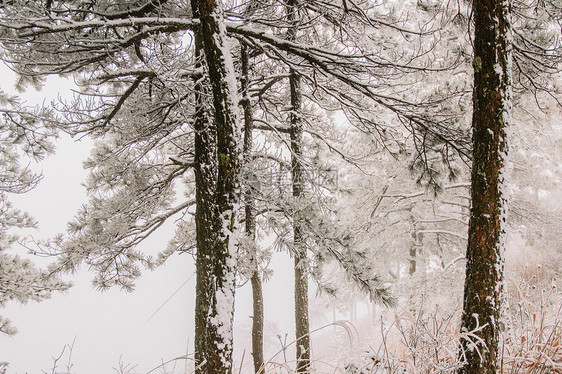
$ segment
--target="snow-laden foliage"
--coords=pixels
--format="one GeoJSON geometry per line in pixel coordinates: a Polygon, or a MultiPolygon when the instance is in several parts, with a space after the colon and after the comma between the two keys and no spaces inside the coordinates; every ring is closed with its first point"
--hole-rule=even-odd
{"type": "MultiPolygon", "coordinates": [[[[302,117],[304,132],[324,139],[328,137],[314,116],[305,115],[311,104],[330,113],[340,111],[350,123],[381,143],[390,146],[408,136],[416,151],[411,163],[418,168],[418,173],[430,183],[436,183],[431,161],[437,156],[447,159],[452,155],[459,154],[466,160],[469,147],[469,135],[462,119],[469,101],[469,88],[464,81],[471,76],[464,65],[469,45],[465,31],[457,27],[450,28],[451,19],[461,19],[466,9],[448,9],[444,17],[435,20],[435,11],[429,12],[412,4],[404,5],[404,9],[395,9],[392,3],[359,2],[348,7],[345,3],[321,3],[301,4],[299,10],[299,28],[312,32],[302,32],[299,40],[311,52],[295,51],[294,56],[284,47],[277,51],[276,46],[253,40],[253,47],[262,51],[268,59],[279,59],[301,75],[304,111],[302,117]],[[452,76],[460,77],[453,82],[448,80],[452,76]],[[455,48],[449,49],[450,43],[455,43],[455,48]]],[[[268,63],[263,56],[257,56],[258,65],[266,67],[270,80],[258,75],[255,82],[267,85],[267,92],[258,86],[253,91],[260,109],[265,114],[258,116],[260,128],[288,129],[284,118],[289,106],[288,97],[276,93],[288,92],[284,81],[288,76],[288,72],[268,63]]],[[[265,24],[272,32],[283,35],[284,29],[276,30],[274,22],[265,24]]],[[[333,142],[327,144],[337,154],[338,146],[333,142]]],[[[263,12],[272,12],[276,8],[272,5],[263,12]]],[[[256,21],[257,27],[265,27],[261,21],[256,21]]],[[[247,21],[252,23],[252,17],[247,16],[247,21]]],[[[258,8],[256,17],[261,14],[258,8]]]]}
{"type": "MultiPolygon", "coordinates": [[[[0,308],[12,301],[25,303],[31,300],[39,301],[48,298],[53,291],[61,291],[67,289],[68,285],[55,277],[47,271],[39,269],[31,260],[12,253],[18,242],[24,242],[28,234],[24,229],[37,229],[37,224],[33,218],[10,203],[10,194],[22,194],[34,188],[41,179],[40,175],[33,172],[29,165],[33,162],[39,161],[54,150],[51,141],[56,132],[48,126],[49,110],[34,111],[20,104],[16,98],[0,92],[0,171],[0,308]]],[[[0,316],[0,333],[14,334],[17,330],[9,324],[9,320],[0,316]]]]}
{"type": "Polygon", "coordinates": [[[83,206],[69,225],[70,240],[57,240],[51,243],[51,253],[60,255],[58,270],[75,270],[83,260],[97,273],[94,283],[96,287],[106,288],[116,284],[130,291],[142,268],[153,268],[175,252],[193,251],[194,243],[192,217],[186,213],[195,204],[192,168],[194,164],[193,143],[193,68],[185,67],[185,61],[194,61],[193,52],[180,46],[172,47],[170,37],[164,35],[147,41],[151,48],[145,60],[138,56],[135,61],[128,61],[129,68],[110,66],[80,82],[83,94],[67,102],[58,103],[57,108],[64,117],[65,130],[73,134],[88,134],[97,138],[90,157],[84,164],[91,172],[85,185],[91,201],[83,206]],[[173,219],[178,223],[177,230],[168,247],[155,248],[146,253],[139,251],[136,246],[165,223],[173,219]]]}
{"type": "MultiPolygon", "coordinates": [[[[331,275],[327,263],[333,262],[341,268],[349,282],[359,288],[362,293],[367,295],[375,302],[391,306],[395,301],[388,288],[382,281],[369,259],[369,253],[355,239],[346,222],[333,217],[333,213],[328,213],[315,202],[310,203],[310,197],[305,199],[284,201],[282,209],[288,217],[296,217],[303,223],[304,233],[304,242],[311,252],[310,263],[302,266],[309,267],[314,279],[318,281],[319,289],[325,291],[333,296],[337,296],[337,287],[328,280],[331,275]]],[[[294,243],[285,236],[278,237],[278,243],[288,247],[290,251],[294,251],[294,243]]]]}
{"type": "MultiPolygon", "coordinates": [[[[174,1],[128,4],[109,2],[53,1],[48,4],[17,2],[2,9],[2,42],[7,55],[24,82],[50,74],[73,75],[79,79],[80,93],[75,100],[57,105],[64,117],[60,127],[73,134],[89,134],[99,139],[88,165],[93,172],[87,187],[92,198],[70,226],[75,238],[64,245],[63,268],[70,269],[85,261],[101,272],[95,283],[101,287],[119,283],[130,290],[134,278],[139,275],[139,263],[151,268],[153,262],[149,255],[138,253],[133,247],[170,218],[185,214],[192,198],[188,170],[193,164],[193,125],[195,85],[203,71],[195,67],[193,32],[198,26],[186,4],[174,1]],[[173,201],[176,190],[188,189],[188,197],[173,201]],[[187,187],[180,187],[179,180],[187,181],[187,187]]],[[[240,4],[226,12],[226,32],[251,48],[256,68],[250,92],[257,106],[255,126],[265,125],[275,132],[287,125],[287,94],[277,98],[275,92],[286,88],[288,67],[302,77],[304,98],[327,111],[342,110],[357,124],[384,142],[410,132],[417,141],[417,153],[423,165],[427,163],[426,151],[433,147],[447,156],[451,148],[465,155],[466,135],[454,125],[456,118],[445,109],[446,95],[425,95],[413,101],[411,93],[423,86],[421,77],[455,65],[456,56],[434,52],[440,37],[433,13],[420,12],[425,21],[401,17],[392,4],[381,6],[368,2],[327,4],[320,2],[298,4],[298,29],[314,31],[292,41],[286,33],[287,25],[279,20],[284,13],[284,5],[275,1],[248,7],[240,4]],[[402,130],[396,131],[390,123],[397,118],[402,130]]],[[[305,131],[320,139],[330,148],[338,150],[324,133],[316,130],[313,117],[304,117],[305,131]]],[[[433,178],[431,166],[422,166],[423,173],[433,178]]],[[[459,92],[454,88],[446,92],[453,98],[459,92]]],[[[230,41],[225,47],[236,50],[230,41]]]]}
{"type": "MultiPolygon", "coordinates": [[[[185,133],[180,125],[166,129],[162,127],[151,129],[144,123],[135,124],[135,116],[125,126],[117,126],[105,134],[102,140],[95,143],[92,154],[84,165],[92,171],[85,185],[91,198],[89,204],[82,207],[74,221],[69,224],[70,240],[59,244],[62,255],[60,263],[67,271],[76,268],[80,262],[85,260],[99,275],[95,280],[95,286],[102,288],[117,284],[127,289],[132,289],[134,280],[140,273],[136,263],[151,268],[171,254],[171,251],[157,261],[153,257],[159,252],[141,253],[134,247],[171,217],[185,214],[194,203],[189,186],[181,190],[177,183],[183,179],[192,162],[183,160],[182,146],[189,147],[191,130],[185,133]],[[164,138],[169,135],[172,140],[164,138]]],[[[191,248],[193,244],[184,242],[185,235],[179,228],[175,240],[179,248],[191,248]]],[[[188,230],[182,225],[182,230],[188,230]]]]}

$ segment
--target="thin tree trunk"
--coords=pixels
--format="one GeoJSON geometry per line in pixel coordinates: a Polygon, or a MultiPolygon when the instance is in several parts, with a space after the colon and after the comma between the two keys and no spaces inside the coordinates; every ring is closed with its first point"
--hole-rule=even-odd
{"type": "Polygon", "coordinates": [[[295,248],[294,261],[295,297],[295,330],[297,342],[296,346],[297,362],[296,368],[298,373],[310,371],[310,348],[309,325],[308,302],[308,279],[307,264],[306,249],[303,244],[301,230],[299,224],[293,224],[295,248]]]}
{"type": "MultiPolygon", "coordinates": [[[[293,217],[294,264],[295,320],[295,331],[297,342],[297,372],[308,372],[310,368],[310,343],[309,330],[308,297],[308,271],[307,254],[306,246],[304,242],[303,226],[298,215],[293,217]]],[[[298,153],[293,155],[292,165],[293,189],[293,196],[297,202],[303,196],[302,189],[304,181],[302,170],[299,159],[300,155],[300,130],[291,131],[291,145],[292,151],[298,153]]]]}
{"type": "Polygon", "coordinates": [[[205,116],[204,89],[201,78],[196,82],[198,113],[195,126],[196,188],[197,271],[195,322],[195,361],[197,373],[216,374],[229,374],[232,370],[232,329],[234,305],[235,253],[234,232],[237,228],[236,216],[234,210],[239,200],[238,178],[240,163],[239,141],[240,137],[237,121],[237,94],[231,57],[227,49],[220,2],[210,2],[199,0],[192,0],[193,15],[200,19],[200,25],[195,34],[196,51],[204,53],[213,100],[214,111],[211,120],[202,120],[205,116]]]}
{"type": "Polygon", "coordinates": [[[498,372],[500,302],[503,286],[503,256],[506,218],[505,173],[505,165],[507,152],[506,129],[509,125],[511,106],[511,71],[510,2],[502,0],[474,0],[473,5],[475,28],[474,51],[473,145],[472,186],[471,194],[472,202],[470,217],[463,315],[462,320],[462,331],[472,331],[485,325],[476,335],[485,343],[485,347],[477,346],[466,340],[462,340],[461,358],[466,358],[466,363],[458,373],[494,374],[498,372]]]}
{"type": "MultiPolygon", "coordinates": [[[[310,368],[310,348],[309,325],[307,253],[306,246],[304,242],[303,227],[298,212],[293,216],[294,267],[295,331],[297,341],[296,346],[297,372],[308,372],[310,368]]],[[[302,163],[302,132],[301,109],[302,97],[300,75],[291,67],[289,76],[291,101],[290,126],[292,181],[292,191],[295,202],[299,203],[304,195],[304,171],[302,163]]],[[[296,40],[297,34],[297,0],[287,0],[287,16],[290,26],[288,30],[288,40],[296,40]]]]}
{"type": "MultiPolygon", "coordinates": [[[[253,302],[252,335],[252,351],[255,373],[261,372],[263,365],[263,334],[264,312],[262,282],[260,276],[257,257],[257,253],[254,253],[252,258],[253,272],[251,278],[251,282],[253,302]]],[[[241,101],[244,115],[244,146],[243,150],[246,164],[249,161],[252,149],[252,142],[253,112],[248,91],[249,79],[249,60],[246,46],[241,44],[241,64],[242,68],[241,83],[241,89],[243,97],[241,101]]],[[[255,241],[256,222],[254,212],[254,199],[251,181],[249,179],[245,193],[245,229],[246,235],[255,241]]]]}
{"type": "Polygon", "coordinates": [[[417,267],[417,261],[418,247],[417,234],[415,218],[410,210],[410,215],[409,219],[411,227],[412,233],[411,232],[412,242],[409,251],[409,275],[412,276],[416,273],[417,267]]]}
{"type": "Polygon", "coordinates": [[[263,334],[264,314],[263,295],[262,282],[260,277],[258,271],[255,271],[251,278],[253,302],[252,338],[252,348],[254,367],[255,373],[263,373],[264,362],[263,355],[263,334]]]}

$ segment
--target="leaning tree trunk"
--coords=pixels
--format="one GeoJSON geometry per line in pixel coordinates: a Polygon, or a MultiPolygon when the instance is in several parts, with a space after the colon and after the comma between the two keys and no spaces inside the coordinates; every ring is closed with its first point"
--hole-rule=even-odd
{"type": "MultiPolygon", "coordinates": [[[[294,271],[295,326],[296,342],[296,372],[308,372],[310,368],[310,341],[309,332],[307,251],[304,241],[304,228],[299,214],[296,210],[293,215],[294,271]]],[[[292,67],[289,73],[291,107],[290,120],[292,183],[292,195],[298,206],[304,196],[304,171],[302,163],[302,132],[301,109],[302,97],[300,76],[292,67]]],[[[297,33],[297,0],[287,0],[286,5],[288,22],[290,26],[288,30],[288,40],[295,40],[297,33]]]]}
{"type": "Polygon", "coordinates": [[[204,58],[212,93],[214,110],[211,120],[205,121],[203,79],[196,80],[198,113],[195,124],[196,182],[197,277],[195,319],[195,355],[196,373],[223,374],[232,373],[232,330],[234,306],[235,253],[234,232],[237,228],[235,208],[239,202],[239,182],[240,154],[239,145],[240,133],[237,120],[237,96],[234,72],[230,54],[226,45],[226,37],[220,2],[191,0],[194,16],[200,19],[200,24],[195,33],[196,49],[204,58]]]}
{"type": "MultiPolygon", "coordinates": [[[[263,367],[263,335],[264,313],[262,281],[260,276],[258,264],[257,253],[252,253],[252,260],[253,271],[251,277],[251,281],[253,304],[252,331],[252,351],[255,373],[259,373],[263,367]]],[[[244,119],[244,142],[243,151],[246,165],[250,160],[253,139],[252,135],[253,121],[253,113],[249,93],[249,59],[246,46],[242,43],[241,48],[241,85],[242,97],[241,104],[243,109],[244,119]]],[[[248,180],[245,191],[245,233],[254,243],[256,234],[256,219],[254,209],[254,189],[256,186],[251,186],[251,180],[248,180]]]]}
{"type": "Polygon", "coordinates": [[[474,0],[473,5],[475,28],[474,46],[473,139],[473,158],[471,186],[471,206],[463,314],[462,319],[462,331],[475,331],[476,335],[485,343],[485,347],[463,339],[461,354],[467,363],[458,371],[462,373],[498,373],[498,352],[500,329],[500,305],[503,286],[503,258],[506,218],[506,187],[505,167],[507,153],[506,130],[509,125],[511,108],[511,47],[510,2],[503,0],[474,0]]]}

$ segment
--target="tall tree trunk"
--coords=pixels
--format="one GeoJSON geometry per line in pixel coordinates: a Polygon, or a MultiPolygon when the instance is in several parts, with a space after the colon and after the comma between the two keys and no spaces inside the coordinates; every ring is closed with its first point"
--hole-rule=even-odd
{"type": "Polygon", "coordinates": [[[503,256],[506,219],[505,168],[507,152],[506,129],[510,122],[511,102],[511,47],[510,2],[502,0],[474,0],[473,5],[475,28],[474,50],[473,135],[473,152],[471,205],[462,327],[462,331],[473,331],[479,327],[486,326],[475,334],[484,341],[485,347],[463,340],[461,353],[466,359],[466,365],[460,369],[458,373],[497,373],[499,336],[500,303],[503,286],[503,256]]]}
{"type": "MultiPolygon", "coordinates": [[[[194,16],[200,19],[200,25],[195,34],[196,50],[204,52],[205,61],[212,93],[214,110],[211,121],[201,120],[205,116],[196,115],[196,187],[197,273],[195,323],[195,361],[197,373],[220,374],[232,373],[232,330],[234,307],[235,254],[234,232],[237,228],[235,207],[239,203],[240,133],[237,121],[237,97],[235,77],[230,54],[226,45],[226,38],[220,2],[191,0],[194,16]]],[[[197,82],[198,113],[204,113],[205,106],[201,78],[197,82]]]]}
{"type": "MultiPolygon", "coordinates": [[[[297,211],[293,218],[294,266],[295,329],[296,339],[296,372],[308,372],[310,368],[310,348],[309,325],[307,253],[303,232],[304,228],[297,211]]],[[[295,201],[298,205],[304,196],[304,171],[302,163],[302,130],[301,111],[302,97],[300,76],[292,67],[289,73],[291,109],[290,118],[291,157],[292,177],[292,193],[295,201]]],[[[288,40],[297,40],[298,18],[298,0],[287,0],[287,16],[289,25],[288,34],[288,40]]]]}
{"type": "MultiPolygon", "coordinates": [[[[295,328],[297,343],[297,372],[308,372],[310,368],[310,348],[309,325],[308,302],[308,271],[307,250],[304,242],[303,227],[298,210],[293,217],[294,266],[295,310],[295,328]]],[[[291,70],[290,75],[291,97],[291,104],[292,108],[290,133],[292,158],[291,162],[292,168],[292,189],[294,200],[298,204],[302,201],[304,189],[304,170],[301,162],[302,156],[302,125],[299,116],[301,99],[300,84],[300,78],[295,72],[291,70]]]]}
{"type": "MultiPolygon", "coordinates": [[[[210,113],[206,110],[205,95],[208,91],[207,87],[208,81],[204,83],[204,75],[195,77],[196,104],[195,123],[195,164],[196,200],[196,211],[195,215],[197,251],[196,262],[196,298],[195,321],[195,356],[196,367],[212,360],[208,358],[212,353],[206,350],[212,343],[212,337],[207,333],[210,323],[207,316],[207,311],[212,308],[215,297],[213,292],[214,286],[215,260],[212,252],[217,245],[218,239],[215,229],[218,217],[214,208],[214,198],[216,191],[216,179],[217,175],[216,130],[210,113]]],[[[196,71],[203,71],[204,57],[201,38],[197,32],[195,41],[198,57],[196,71]]]]}
{"type": "MultiPolygon", "coordinates": [[[[259,271],[257,253],[254,253],[252,258],[253,272],[251,278],[251,282],[253,302],[252,335],[252,351],[255,373],[261,372],[263,365],[263,334],[264,312],[262,282],[259,271]]],[[[246,165],[249,162],[252,149],[252,143],[253,113],[249,93],[249,60],[246,46],[241,44],[241,66],[242,70],[241,79],[241,89],[243,97],[241,101],[244,117],[244,145],[243,150],[246,165]]],[[[256,221],[254,211],[254,195],[253,187],[249,179],[245,192],[245,231],[247,236],[253,241],[255,241],[256,221]]]]}

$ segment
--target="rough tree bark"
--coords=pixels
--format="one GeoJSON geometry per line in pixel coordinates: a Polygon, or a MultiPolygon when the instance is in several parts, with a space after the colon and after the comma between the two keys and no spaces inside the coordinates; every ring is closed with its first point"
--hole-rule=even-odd
{"type": "MultiPolygon", "coordinates": [[[[260,276],[258,264],[257,254],[253,254],[252,262],[253,272],[250,280],[252,289],[253,305],[252,330],[252,351],[255,373],[261,372],[263,365],[263,335],[264,313],[262,281],[260,276]]],[[[253,112],[248,91],[249,87],[249,58],[247,48],[243,43],[241,46],[241,85],[242,97],[241,104],[243,109],[244,121],[244,141],[243,150],[245,163],[249,162],[251,154],[253,139],[252,135],[253,121],[253,112]]],[[[247,236],[253,241],[255,241],[256,227],[256,222],[254,205],[253,186],[247,185],[245,191],[245,231],[247,236]]]]}
{"type": "Polygon", "coordinates": [[[196,372],[212,374],[232,373],[232,329],[234,306],[235,253],[234,233],[237,227],[235,210],[239,202],[240,134],[237,111],[238,103],[234,70],[227,45],[221,3],[212,1],[192,0],[191,4],[194,16],[200,20],[200,25],[195,34],[197,50],[203,52],[212,93],[214,109],[210,120],[205,120],[205,109],[204,92],[202,78],[198,82],[198,114],[196,120],[196,187],[197,273],[195,318],[195,356],[196,372]]]}
{"type": "MultiPolygon", "coordinates": [[[[310,350],[309,323],[307,253],[304,241],[303,225],[300,221],[298,211],[293,217],[294,269],[295,328],[296,341],[296,371],[300,373],[310,371],[310,350]]],[[[290,136],[292,179],[292,196],[297,203],[304,197],[304,171],[302,163],[302,137],[303,133],[301,115],[300,116],[302,102],[301,81],[298,72],[291,68],[289,73],[290,93],[290,136]]],[[[286,5],[288,24],[288,40],[296,40],[298,26],[297,12],[298,0],[287,0],[286,5]]]]}
{"type": "Polygon", "coordinates": [[[499,371],[498,360],[500,305],[503,286],[503,244],[505,233],[506,216],[505,175],[507,149],[506,130],[510,123],[511,99],[511,47],[510,2],[502,0],[474,0],[473,5],[475,28],[474,47],[473,136],[473,160],[471,182],[471,205],[464,303],[462,321],[462,331],[474,331],[483,326],[476,334],[485,343],[485,347],[479,344],[475,347],[475,341],[462,340],[461,358],[466,359],[466,363],[458,373],[495,373],[499,371]]]}

